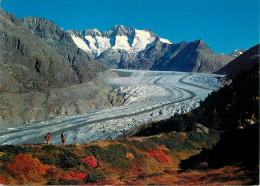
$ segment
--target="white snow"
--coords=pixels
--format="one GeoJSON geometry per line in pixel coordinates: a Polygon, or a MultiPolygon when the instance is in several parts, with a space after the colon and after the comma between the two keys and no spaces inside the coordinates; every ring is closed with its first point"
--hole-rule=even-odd
{"type": "Polygon", "coordinates": [[[96,50],[97,50],[96,43],[95,37],[94,39],[92,36],[85,36],[85,39],[88,40],[89,44],[89,47],[91,51],[96,50]]]}
{"type": "Polygon", "coordinates": [[[133,41],[131,50],[135,52],[139,52],[145,49],[147,45],[155,41],[156,38],[151,36],[151,34],[147,31],[143,30],[139,30],[135,29],[135,36],[133,41]]]}
{"type": "Polygon", "coordinates": [[[115,45],[111,48],[115,50],[121,50],[119,49],[128,51],[130,50],[130,46],[128,42],[128,37],[124,35],[120,36],[116,36],[115,43],[115,45]]]}
{"type": "Polygon", "coordinates": [[[85,38],[89,43],[89,47],[91,52],[94,56],[98,56],[103,52],[112,46],[110,44],[110,39],[106,37],[96,36],[94,39],[93,37],[89,35],[90,36],[85,36],[85,38]]]}
{"type": "Polygon", "coordinates": [[[169,40],[162,38],[160,38],[160,41],[164,43],[171,44],[172,44],[169,40]]]}
{"type": "MultiPolygon", "coordinates": [[[[146,49],[147,45],[151,44],[152,43],[156,40],[156,36],[151,36],[150,32],[146,30],[142,30],[134,29],[135,34],[132,43],[130,41],[131,37],[130,39],[127,35],[118,35],[114,37],[110,37],[110,38],[103,36],[102,35],[97,29],[93,29],[96,33],[100,33],[95,37],[90,36],[92,35],[86,35],[84,39],[87,41],[86,43],[83,39],[72,34],[72,38],[78,47],[91,54],[95,57],[99,56],[102,53],[108,49],[111,48],[115,50],[124,50],[133,53],[137,53],[145,49],[146,49]],[[114,40],[116,45],[112,46],[111,45],[111,41],[114,40]],[[131,43],[131,47],[130,45],[129,43],[131,43]]],[[[165,43],[172,44],[169,40],[161,38],[160,37],[160,41],[165,43]]]]}
{"type": "Polygon", "coordinates": [[[72,38],[74,42],[77,46],[79,48],[87,52],[91,52],[91,50],[87,44],[86,44],[84,40],[79,37],[74,36],[76,35],[71,35],[72,38]]]}
{"type": "Polygon", "coordinates": [[[110,38],[98,36],[96,37],[97,49],[97,56],[98,56],[106,50],[110,48],[111,47],[110,42],[110,38]]]}
{"type": "Polygon", "coordinates": [[[113,70],[129,73],[130,77],[122,77],[107,79],[108,83],[115,88],[116,91],[125,94],[126,102],[122,105],[118,107],[113,107],[91,111],[82,115],[59,117],[53,119],[49,121],[37,122],[25,125],[20,127],[0,130],[0,144],[41,143],[45,142],[44,137],[48,132],[51,132],[51,143],[60,143],[60,135],[61,131],[65,131],[66,143],[84,143],[99,140],[114,139],[123,134],[132,127],[137,126],[150,121],[166,119],[177,113],[183,113],[199,106],[199,101],[204,99],[212,90],[217,90],[220,86],[217,80],[221,75],[175,72],[145,71],[124,70],[113,70]]]}

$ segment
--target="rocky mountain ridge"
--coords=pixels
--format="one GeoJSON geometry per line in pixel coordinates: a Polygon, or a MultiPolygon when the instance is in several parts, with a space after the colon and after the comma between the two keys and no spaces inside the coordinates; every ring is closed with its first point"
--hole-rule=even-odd
{"type": "Polygon", "coordinates": [[[239,56],[235,59],[222,68],[215,73],[228,75],[229,78],[232,78],[243,71],[247,70],[253,67],[254,65],[259,64],[259,47],[260,45],[258,44],[244,52],[243,54],[239,56]]]}
{"type": "Polygon", "coordinates": [[[203,40],[199,40],[191,42],[183,42],[176,44],[172,44],[169,40],[161,38],[148,29],[144,30],[140,30],[132,28],[128,28],[121,25],[115,26],[110,30],[106,32],[100,32],[96,29],[88,29],[84,31],[79,31],[73,30],[67,31],[72,37],[73,41],[77,44],[77,46],[90,54],[96,59],[102,63],[105,64],[111,68],[136,69],[163,70],[170,70],[190,72],[213,72],[222,67],[235,58],[233,55],[217,54],[212,51],[205,43],[203,40]]]}
{"type": "Polygon", "coordinates": [[[35,121],[46,120],[58,116],[78,114],[97,108],[101,108],[107,106],[111,106],[108,95],[111,88],[104,82],[103,77],[114,75],[107,67],[96,61],[85,52],[76,46],[69,35],[50,21],[33,17],[21,19],[16,18],[13,14],[5,12],[0,8],[0,73],[0,128],[12,127],[35,121]]]}

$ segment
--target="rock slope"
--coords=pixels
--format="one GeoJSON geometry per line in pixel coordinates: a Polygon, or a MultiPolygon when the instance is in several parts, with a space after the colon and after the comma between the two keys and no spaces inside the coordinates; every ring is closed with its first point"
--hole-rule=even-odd
{"type": "Polygon", "coordinates": [[[227,75],[231,78],[235,77],[237,75],[243,71],[247,70],[253,67],[254,65],[259,64],[259,46],[260,46],[259,44],[249,49],[242,54],[234,60],[216,72],[218,74],[223,74],[227,75]]]}
{"type": "Polygon", "coordinates": [[[98,108],[110,105],[108,98],[108,93],[111,88],[105,83],[101,77],[112,74],[107,67],[94,60],[85,52],[76,46],[70,36],[59,28],[51,21],[46,20],[33,17],[29,18],[19,19],[10,13],[7,13],[0,9],[0,73],[0,128],[11,127],[38,120],[45,120],[55,116],[77,114],[84,112],[91,109],[98,108]]]}

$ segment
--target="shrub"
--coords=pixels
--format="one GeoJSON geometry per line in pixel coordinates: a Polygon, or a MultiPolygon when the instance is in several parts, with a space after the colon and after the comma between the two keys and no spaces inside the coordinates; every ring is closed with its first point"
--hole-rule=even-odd
{"type": "Polygon", "coordinates": [[[72,155],[67,153],[65,154],[60,154],[59,159],[58,157],[58,162],[54,163],[57,164],[55,165],[61,168],[66,169],[77,167],[81,164],[81,159],[80,161],[79,157],[71,156],[72,155]]]}
{"type": "Polygon", "coordinates": [[[113,167],[117,168],[124,169],[130,168],[130,165],[128,161],[125,156],[125,154],[129,151],[131,151],[128,148],[121,144],[117,144],[115,145],[109,145],[108,147],[104,149],[100,147],[95,145],[89,147],[95,155],[99,160],[109,164],[113,167]]]}
{"type": "Polygon", "coordinates": [[[198,133],[193,131],[194,132],[189,132],[188,135],[188,139],[195,142],[203,142],[202,138],[202,134],[198,133]]]}
{"type": "Polygon", "coordinates": [[[190,140],[185,140],[182,147],[184,150],[188,150],[189,151],[197,149],[197,146],[196,148],[190,140]]]}
{"type": "Polygon", "coordinates": [[[71,180],[75,179],[80,180],[84,180],[86,178],[87,174],[85,173],[74,173],[70,174],[67,174],[62,176],[61,179],[67,180],[71,180]]]}
{"type": "Polygon", "coordinates": [[[162,150],[158,150],[150,149],[148,152],[148,154],[152,155],[158,162],[163,163],[171,164],[172,162],[168,155],[165,154],[162,150]]]}
{"type": "Polygon", "coordinates": [[[32,156],[25,154],[18,154],[18,155],[14,157],[13,162],[8,163],[8,170],[9,170],[11,174],[15,175],[15,177],[19,179],[22,183],[36,179],[41,175],[47,174],[46,173],[47,167],[42,164],[39,160],[35,159],[34,160],[32,156]]]}
{"type": "Polygon", "coordinates": [[[50,175],[54,175],[58,170],[55,168],[51,168],[47,170],[47,173],[50,175]]]}
{"type": "Polygon", "coordinates": [[[93,156],[93,155],[89,148],[87,147],[85,147],[85,154],[84,152],[85,156],[93,156]]]}
{"type": "Polygon", "coordinates": [[[93,168],[97,167],[97,165],[98,165],[96,160],[94,156],[87,156],[86,158],[82,159],[82,162],[89,166],[93,168]]]}
{"type": "Polygon", "coordinates": [[[106,177],[104,173],[103,173],[99,170],[95,170],[95,171],[91,173],[86,177],[85,182],[86,183],[90,183],[88,182],[95,183],[96,183],[102,180],[106,179],[106,177]]]}
{"type": "Polygon", "coordinates": [[[64,185],[77,185],[81,183],[81,181],[77,179],[69,179],[71,180],[64,179],[60,179],[58,180],[59,184],[64,185]]]}
{"type": "Polygon", "coordinates": [[[31,152],[31,148],[29,147],[25,147],[10,145],[6,145],[4,146],[0,146],[0,152],[5,152],[7,154],[15,154],[13,155],[22,154],[27,154],[31,152]]]}
{"type": "Polygon", "coordinates": [[[172,150],[174,149],[174,142],[172,142],[172,141],[168,139],[163,139],[158,137],[154,137],[150,139],[159,145],[163,145],[168,148],[172,150]]]}
{"type": "Polygon", "coordinates": [[[5,179],[4,178],[0,176],[0,184],[5,184],[5,179]]]}
{"type": "Polygon", "coordinates": [[[39,159],[43,164],[52,165],[56,165],[57,164],[56,161],[56,157],[51,155],[52,154],[47,154],[43,157],[39,157],[39,159]]]}
{"type": "Polygon", "coordinates": [[[118,140],[118,141],[125,144],[129,145],[133,145],[132,141],[130,141],[126,138],[122,138],[124,139],[118,140]]]}
{"type": "Polygon", "coordinates": [[[206,144],[207,147],[212,147],[219,139],[218,133],[215,131],[211,132],[214,134],[201,134],[193,131],[193,132],[188,133],[188,138],[192,141],[206,144]]]}
{"type": "Polygon", "coordinates": [[[133,145],[137,148],[137,149],[146,151],[150,149],[154,149],[156,148],[156,144],[151,140],[148,139],[144,141],[143,142],[135,140],[132,140],[133,145]]]}
{"type": "Polygon", "coordinates": [[[192,144],[188,144],[190,143],[182,137],[183,138],[175,136],[174,138],[174,136],[170,136],[169,139],[165,139],[157,137],[154,137],[150,139],[152,140],[159,145],[163,145],[169,149],[172,150],[179,152],[187,149],[190,149],[192,144]]]}
{"type": "MultiPolygon", "coordinates": [[[[37,155],[37,156],[42,163],[50,165],[54,165],[57,167],[64,169],[74,168],[79,166],[81,164],[81,160],[79,156],[65,149],[52,145],[48,145],[50,146],[44,146],[42,149],[43,151],[37,155]]],[[[70,148],[75,148],[72,146],[70,146],[70,148]]]]}
{"type": "Polygon", "coordinates": [[[133,160],[134,159],[134,155],[132,153],[128,152],[126,154],[126,158],[129,160],[133,160]]]}
{"type": "Polygon", "coordinates": [[[54,179],[50,179],[46,184],[47,185],[57,185],[58,183],[58,181],[54,179]]]}

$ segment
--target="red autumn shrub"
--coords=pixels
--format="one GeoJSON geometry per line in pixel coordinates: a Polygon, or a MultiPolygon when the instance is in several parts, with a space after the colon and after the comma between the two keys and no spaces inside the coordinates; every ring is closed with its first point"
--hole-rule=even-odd
{"type": "Polygon", "coordinates": [[[51,175],[55,174],[58,170],[54,168],[51,168],[47,170],[47,172],[50,176],[51,175]]]}
{"type": "Polygon", "coordinates": [[[0,184],[5,184],[5,179],[4,178],[0,176],[0,184]]]}
{"type": "Polygon", "coordinates": [[[67,174],[62,176],[61,179],[72,180],[70,179],[84,180],[87,175],[86,173],[79,173],[75,174],[77,173],[73,173],[71,174],[67,174]]]}
{"type": "Polygon", "coordinates": [[[34,159],[32,156],[25,154],[17,154],[19,155],[15,156],[12,162],[8,163],[8,170],[9,170],[11,174],[15,175],[16,178],[18,178],[18,180],[24,182],[33,180],[39,178],[40,175],[42,175],[46,174],[47,167],[41,163],[38,159],[34,159]]]}
{"type": "Polygon", "coordinates": [[[126,183],[126,185],[144,185],[140,183],[135,181],[130,182],[126,183]]]}
{"type": "Polygon", "coordinates": [[[158,150],[150,149],[149,151],[148,149],[148,154],[152,155],[158,162],[163,163],[171,164],[172,162],[168,155],[165,154],[162,150],[158,150]]]}
{"type": "Polygon", "coordinates": [[[144,172],[142,170],[138,168],[136,164],[133,164],[131,168],[132,173],[136,175],[143,174],[144,172]]]}
{"type": "Polygon", "coordinates": [[[88,165],[93,168],[97,167],[97,162],[94,156],[87,156],[86,158],[82,159],[82,162],[86,164],[87,165],[88,165]]]}

